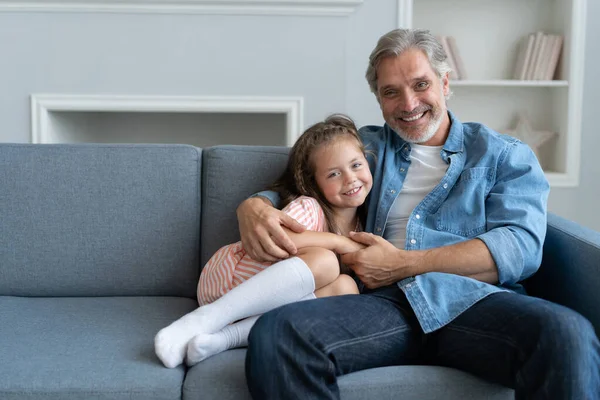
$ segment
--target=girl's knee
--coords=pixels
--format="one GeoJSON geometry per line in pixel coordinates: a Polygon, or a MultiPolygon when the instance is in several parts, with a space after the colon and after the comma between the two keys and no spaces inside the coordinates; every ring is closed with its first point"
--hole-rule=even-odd
{"type": "Polygon", "coordinates": [[[317,297],[325,297],[345,295],[352,294],[360,294],[356,283],[349,275],[341,274],[335,281],[328,285],[316,291],[315,293],[317,297]]]}
{"type": "Polygon", "coordinates": [[[357,285],[354,279],[348,275],[342,274],[333,282],[334,290],[338,293],[335,295],[355,294],[359,294],[359,290],[357,285]]]}
{"type": "Polygon", "coordinates": [[[315,279],[316,288],[319,288],[329,284],[335,280],[339,276],[340,270],[339,263],[336,254],[332,251],[322,248],[313,247],[301,249],[298,253],[297,256],[303,260],[311,270],[315,279]]]}

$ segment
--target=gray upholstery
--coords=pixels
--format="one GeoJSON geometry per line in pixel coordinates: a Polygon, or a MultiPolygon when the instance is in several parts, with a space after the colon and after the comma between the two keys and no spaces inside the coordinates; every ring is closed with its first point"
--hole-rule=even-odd
{"type": "Polygon", "coordinates": [[[194,297],[198,273],[200,204],[200,150],[191,146],[165,145],[16,145],[2,144],[0,148],[0,208],[2,219],[0,228],[0,295],[51,296],[169,295],[194,297]]]}
{"type": "Polygon", "coordinates": [[[464,372],[449,368],[430,366],[402,366],[398,367],[386,367],[367,370],[349,374],[340,378],[339,383],[342,399],[347,400],[366,400],[370,399],[391,400],[401,399],[406,400],[478,400],[482,399],[491,400],[506,400],[514,398],[514,391],[499,385],[491,384],[464,372]]]}
{"type": "Polygon", "coordinates": [[[211,399],[226,400],[242,400],[251,399],[247,387],[244,373],[245,349],[234,349],[217,355],[202,362],[191,368],[186,375],[183,390],[183,400],[189,400],[211,399]]]}
{"type": "MultiPolygon", "coordinates": [[[[423,366],[403,366],[399,367],[385,367],[352,373],[341,377],[339,381],[342,400],[368,400],[372,399],[385,400],[440,400],[462,400],[469,399],[506,400],[514,398],[514,391],[498,385],[491,384],[464,372],[443,367],[423,366]]],[[[247,389],[244,372],[245,349],[234,349],[206,360],[190,369],[186,376],[183,393],[183,400],[217,399],[222,400],[250,400],[251,398],[247,389]]]]}
{"type": "MultiPolygon", "coordinates": [[[[235,208],[246,197],[270,184],[283,171],[289,149],[273,147],[224,146],[202,150],[186,145],[50,145],[0,144],[0,350],[0,399],[227,399],[249,398],[244,375],[245,348],[232,350],[211,358],[190,369],[165,369],[154,354],[153,338],[158,330],[196,307],[195,290],[201,266],[222,245],[239,240],[235,208]]],[[[526,283],[531,293],[566,305],[584,314],[599,330],[600,256],[600,234],[550,214],[542,270],[526,283]]],[[[343,399],[512,399],[514,392],[453,369],[424,366],[376,368],[343,376],[338,380],[343,399]]]]}
{"type": "Polygon", "coordinates": [[[235,242],[240,240],[237,222],[236,211],[237,206],[247,197],[258,191],[265,189],[269,184],[273,183],[284,170],[287,160],[288,149],[280,147],[238,146],[219,146],[203,150],[202,185],[203,201],[202,205],[203,213],[201,235],[202,246],[201,255],[201,266],[205,264],[215,251],[224,245],[235,242]]]}
{"type": "Polygon", "coordinates": [[[58,297],[52,298],[0,297],[0,400],[52,399],[57,400],[86,399],[126,400],[179,399],[185,372],[183,367],[171,370],[163,368],[153,351],[153,334],[176,318],[194,309],[198,305],[193,299],[155,296],[151,297],[93,297],[81,298],[58,297]]]}
{"type": "Polygon", "coordinates": [[[538,272],[525,283],[529,294],[570,307],[588,318],[595,328],[596,332],[600,332],[600,233],[553,214],[549,214],[547,235],[544,244],[542,266],[538,272]]]}

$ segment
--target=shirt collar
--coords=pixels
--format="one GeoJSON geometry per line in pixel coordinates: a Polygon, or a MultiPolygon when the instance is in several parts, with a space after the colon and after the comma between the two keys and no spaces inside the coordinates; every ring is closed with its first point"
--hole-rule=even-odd
{"type": "Polygon", "coordinates": [[[462,152],[464,149],[463,125],[459,119],[448,109],[448,113],[450,120],[450,129],[449,134],[444,144],[443,149],[447,152],[451,153],[455,153],[462,152]]]}

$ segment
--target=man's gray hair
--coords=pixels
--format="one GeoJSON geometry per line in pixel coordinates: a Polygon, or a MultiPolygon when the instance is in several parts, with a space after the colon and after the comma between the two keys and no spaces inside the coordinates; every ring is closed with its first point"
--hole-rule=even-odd
{"type": "Polygon", "coordinates": [[[371,90],[379,100],[377,89],[377,68],[382,59],[391,56],[397,56],[407,50],[416,48],[422,50],[426,55],[432,68],[440,78],[452,70],[447,61],[447,55],[441,44],[428,30],[418,29],[397,29],[389,32],[381,37],[369,58],[369,64],[365,75],[371,90]]]}

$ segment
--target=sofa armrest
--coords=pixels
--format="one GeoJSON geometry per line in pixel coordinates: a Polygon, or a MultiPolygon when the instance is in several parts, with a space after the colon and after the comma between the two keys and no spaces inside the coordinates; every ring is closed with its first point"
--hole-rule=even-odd
{"type": "Polygon", "coordinates": [[[600,232],[586,228],[576,223],[552,214],[548,214],[548,229],[543,249],[543,257],[542,264],[538,272],[524,283],[529,294],[561,304],[579,312],[591,321],[597,332],[600,332],[600,232]]]}

